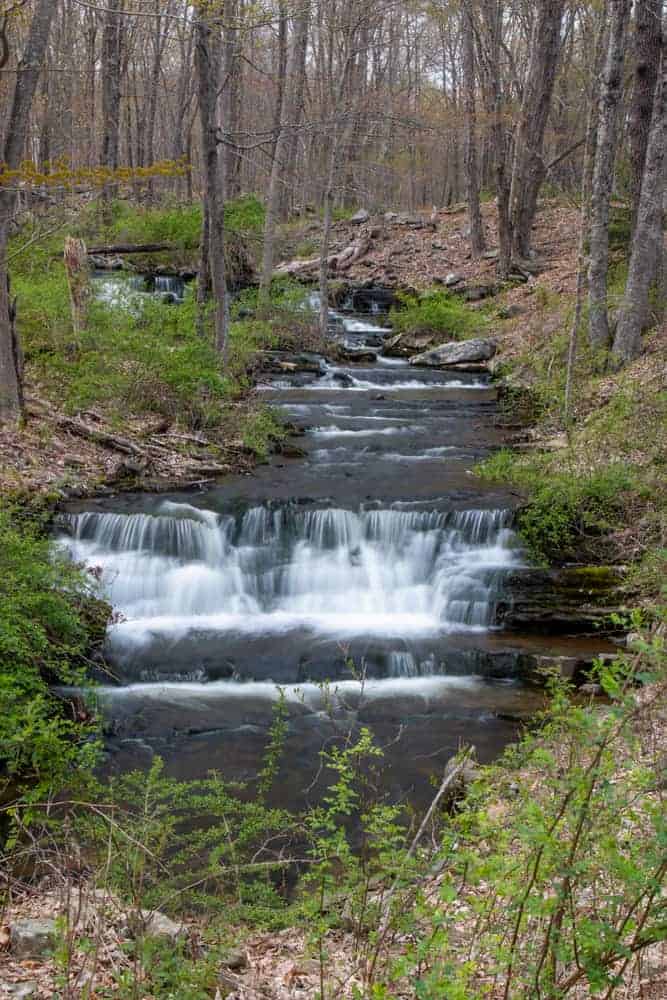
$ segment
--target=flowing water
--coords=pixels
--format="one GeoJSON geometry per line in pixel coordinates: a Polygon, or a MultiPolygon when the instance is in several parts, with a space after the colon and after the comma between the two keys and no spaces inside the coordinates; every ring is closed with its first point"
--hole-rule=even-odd
{"type": "MultiPolygon", "coordinates": [[[[232,477],[204,493],[165,497],[131,496],[74,507],[63,518],[60,540],[75,559],[99,568],[103,585],[119,616],[108,638],[108,656],[117,684],[105,683],[99,692],[108,718],[110,762],[115,768],[143,765],[159,752],[171,773],[193,778],[214,767],[231,778],[250,778],[258,768],[281,689],[290,726],[276,796],[292,805],[318,793],[319,750],[358,726],[369,725],[386,751],[386,788],[396,797],[428,798],[430,778],[463,743],[474,743],[481,760],[491,759],[510,740],[541,697],[521,682],[527,656],[540,647],[504,635],[497,627],[497,605],[505,599],[505,576],[525,560],[512,527],[514,498],[486,486],[470,473],[473,465],[497,444],[495,391],[484,376],[424,370],[379,357],[374,365],[325,366],[320,376],[301,374],[267,380],[258,391],[289,420],[303,428],[303,458],[274,458],[251,476],[232,477]]],[[[380,345],[388,330],[382,319],[334,315],[334,331],[351,346],[380,345]]]]}

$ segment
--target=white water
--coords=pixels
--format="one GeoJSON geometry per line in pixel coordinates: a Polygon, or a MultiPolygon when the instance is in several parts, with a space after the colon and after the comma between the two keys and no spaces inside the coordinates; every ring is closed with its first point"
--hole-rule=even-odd
{"type": "MultiPolygon", "coordinates": [[[[360,635],[415,636],[486,630],[493,624],[496,603],[505,573],[519,562],[515,539],[505,511],[418,512],[393,509],[356,512],[339,509],[306,510],[290,507],[256,507],[237,517],[201,510],[186,504],[164,503],[156,515],[84,513],[67,518],[68,533],[60,541],[75,560],[100,569],[103,586],[111,602],[125,620],[112,629],[112,640],[120,648],[140,646],[157,635],[179,638],[191,631],[261,635],[306,628],[319,634],[347,638],[360,635]]],[[[416,671],[405,661],[396,660],[391,672],[396,676],[409,676],[416,671]]]]}

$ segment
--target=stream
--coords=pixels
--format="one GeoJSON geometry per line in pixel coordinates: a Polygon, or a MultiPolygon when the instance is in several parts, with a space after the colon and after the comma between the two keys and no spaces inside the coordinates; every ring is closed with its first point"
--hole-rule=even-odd
{"type": "MultiPolygon", "coordinates": [[[[288,727],[280,773],[273,794],[279,805],[298,807],[317,798],[327,776],[320,771],[320,751],[366,725],[385,749],[383,781],[392,798],[421,804],[432,795],[431,780],[462,745],[473,743],[481,762],[494,759],[543,700],[539,689],[524,682],[526,657],[542,652],[567,651],[572,640],[508,635],[497,628],[497,608],[504,598],[504,578],[526,560],[512,526],[517,498],[480,481],[470,469],[499,443],[496,392],[486,376],[422,369],[379,356],[374,364],[324,365],[320,375],[300,373],[268,377],[257,391],[288,420],[305,430],[297,440],[304,457],[275,456],[251,476],[230,477],[204,492],[155,496],[140,494],[71,505],[62,519],[59,542],[76,560],[97,568],[119,620],[109,631],[107,655],[118,684],[103,683],[97,694],[107,720],[107,755],[111,769],[143,768],[159,753],[170,775],[196,779],[215,769],[231,780],[251,780],[260,768],[276,706],[282,690],[288,727]]],[[[350,347],[377,347],[388,333],[380,317],[334,315],[335,334],[350,347]]]]}

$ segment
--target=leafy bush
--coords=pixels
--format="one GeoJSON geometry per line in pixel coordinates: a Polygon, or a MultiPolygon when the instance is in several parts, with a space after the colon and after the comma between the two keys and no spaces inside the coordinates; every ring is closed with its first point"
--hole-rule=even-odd
{"type": "Polygon", "coordinates": [[[427,291],[419,296],[409,295],[401,296],[401,308],[393,309],[390,315],[391,322],[396,331],[416,334],[423,333],[439,334],[455,339],[478,333],[486,323],[480,313],[470,310],[461,299],[441,290],[427,291]]]}
{"type": "Polygon", "coordinates": [[[642,644],[640,669],[625,658],[613,665],[598,664],[596,677],[612,703],[605,712],[583,703],[561,679],[553,681],[553,698],[540,727],[507,753],[497,766],[486,769],[446,833],[440,864],[445,873],[435,905],[424,907],[429,929],[414,956],[423,968],[416,994],[425,1000],[443,997],[471,1000],[488,995],[493,982],[498,997],[552,999],[586,995],[613,996],[633,973],[637,954],[665,938],[664,895],[667,818],[658,788],[657,762],[647,752],[636,732],[664,697],[665,643],[656,639],[642,644]],[[657,682],[645,700],[636,696],[637,683],[657,682]]]}
{"type": "Polygon", "coordinates": [[[486,479],[512,482],[527,489],[529,498],[518,514],[518,528],[533,558],[542,563],[566,561],[580,557],[590,539],[604,534],[619,523],[625,507],[628,492],[635,488],[636,481],[626,466],[620,463],[612,463],[586,474],[576,471],[555,472],[548,463],[538,458],[523,461],[508,450],[501,450],[477,468],[477,472],[486,479]]]}
{"type": "Polygon", "coordinates": [[[78,685],[86,678],[86,655],[93,644],[101,642],[111,610],[97,598],[95,581],[59,556],[34,523],[0,509],[0,706],[0,802],[12,788],[29,786],[33,796],[43,796],[62,787],[78,768],[88,769],[95,757],[95,744],[85,740],[97,731],[92,720],[73,721],[62,701],[52,694],[49,684],[78,685]]]}

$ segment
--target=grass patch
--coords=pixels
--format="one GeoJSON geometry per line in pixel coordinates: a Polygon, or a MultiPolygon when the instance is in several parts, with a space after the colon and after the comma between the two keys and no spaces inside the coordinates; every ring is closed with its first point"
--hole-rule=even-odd
{"type": "Polygon", "coordinates": [[[454,339],[462,339],[481,332],[488,322],[480,312],[470,310],[460,298],[441,290],[432,290],[419,295],[405,295],[401,297],[401,306],[391,311],[390,320],[397,333],[428,334],[442,335],[454,339]]]}

